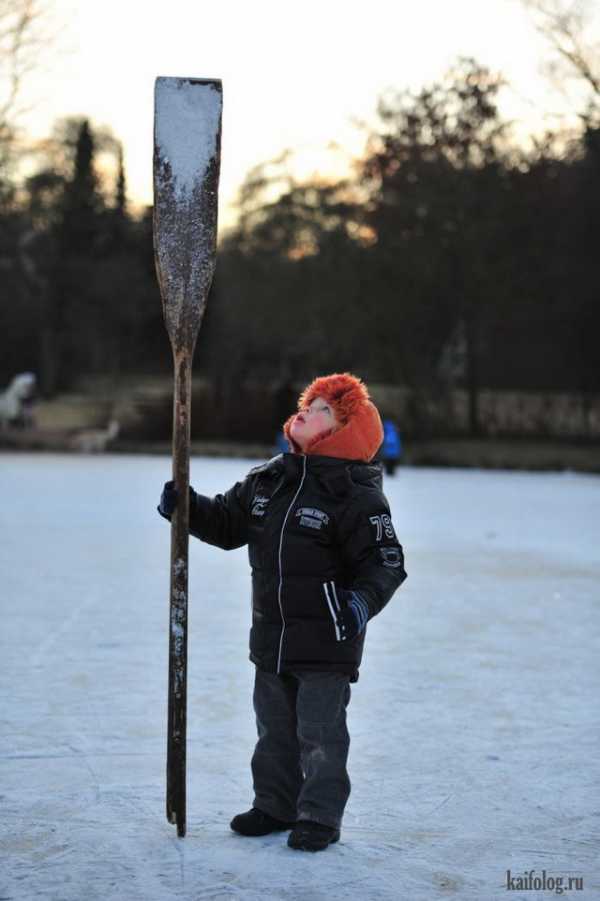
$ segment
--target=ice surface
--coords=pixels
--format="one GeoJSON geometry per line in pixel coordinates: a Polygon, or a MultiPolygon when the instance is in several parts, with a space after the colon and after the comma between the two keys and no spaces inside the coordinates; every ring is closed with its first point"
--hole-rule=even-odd
{"type": "MultiPolygon", "coordinates": [[[[598,755],[600,516],[600,479],[592,476],[403,468],[385,483],[397,530],[405,547],[409,578],[380,617],[370,624],[364,660],[349,708],[351,792],[340,843],[315,856],[286,848],[286,834],[248,840],[230,832],[229,818],[250,806],[252,791],[249,762],[256,736],[251,701],[253,668],[246,655],[250,615],[248,564],[245,549],[227,553],[191,540],[188,744],[188,836],[178,840],[164,813],[168,632],[169,526],[155,511],[163,482],[172,476],[167,457],[0,455],[2,720],[1,737],[0,899],[165,901],[170,898],[304,901],[482,899],[547,899],[553,892],[506,892],[506,872],[583,876],[585,889],[564,896],[579,899],[599,898],[600,766],[598,755]]],[[[192,459],[191,482],[205,494],[224,490],[247,472],[257,461],[192,459]]]]}

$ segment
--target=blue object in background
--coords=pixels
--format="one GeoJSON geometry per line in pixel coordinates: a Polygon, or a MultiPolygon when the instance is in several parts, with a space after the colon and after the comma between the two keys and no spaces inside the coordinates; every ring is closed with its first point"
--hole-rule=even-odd
{"type": "Polygon", "coordinates": [[[402,444],[398,428],[392,420],[386,419],[383,421],[384,435],[382,454],[383,458],[394,458],[399,459],[402,455],[402,444]]]}
{"type": "Polygon", "coordinates": [[[275,441],[276,447],[278,451],[284,453],[289,451],[289,444],[282,430],[277,435],[275,441]]]}
{"type": "Polygon", "coordinates": [[[383,420],[384,440],[376,457],[383,462],[385,470],[388,475],[393,475],[402,455],[403,451],[402,443],[399,431],[395,423],[391,420],[386,418],[383,420]]]}

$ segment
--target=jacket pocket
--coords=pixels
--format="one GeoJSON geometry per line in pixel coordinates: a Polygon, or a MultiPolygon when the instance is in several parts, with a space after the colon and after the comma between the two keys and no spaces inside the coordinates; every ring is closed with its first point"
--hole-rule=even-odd
{"type": "Polygon", "coordinates": [[[323,590],[325,598],[335,630],[336,639],[340,642],[340,632],[337,620],[336,613],[340,613],[340,605],[338,600],[334,581],[322,583],[323,590]]]}

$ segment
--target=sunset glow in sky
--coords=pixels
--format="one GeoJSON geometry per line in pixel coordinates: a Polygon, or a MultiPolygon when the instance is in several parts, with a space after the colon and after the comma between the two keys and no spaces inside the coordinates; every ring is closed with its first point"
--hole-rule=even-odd
{"type": "Polygon", "coordinates": [[[500,106],[504,117],[517,120],[516,131],[521,137],[558,125],[554,113],[576,113],[573,104],[550,87],[539,66],[550,52],[518,0],[420,0],[416,2],[373,0],[359,3],[347,0],[304,0],[301,4],[284,0],[258,0],[252,3],[230,0],[171,0],[165,3],[112,0],[53,0],[50,6],[58,33],[54,48],[47,51],[43,71],[31,76],[26,98],[36,106],[21,122],[32,136],[45,137],[58,117],[86,114],[95,125],[108,125],[124,144],[129,196],[136,204],[152,202],[153,85],[156,75],[169,75],[222,78],[224,95],[220,211],[221,225],[232,222],[234,194],[251,166],[279,155],[286,146],[295,149],[295,175],[345,174],[348,160],[361,152],[365,139],[351,119],[373,120],[378,95],[388,87],[416,89],[440,77],[459,55],[473,56],[481,63],[502,72],[512,85],[502,93],[500,106]],[[325,149],[331,141],[341,147],[336,151],[325,149]]]}

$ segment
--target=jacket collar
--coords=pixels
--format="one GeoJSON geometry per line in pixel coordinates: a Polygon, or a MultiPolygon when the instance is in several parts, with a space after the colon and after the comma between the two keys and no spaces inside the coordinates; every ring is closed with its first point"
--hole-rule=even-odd
{"type": "Polygon", "coordinates": [[[296,481],[301,477],[305,466],[307,474],[313,475],[326,490],[337,496],[347,494],[356,483],[382,490],[382,464],[378,461],[368,463],[360,461],[315,454],[304,455],[299,453],[284,452],[271,459],[265,467],[274,476],[283,475],[285,483],[296,481]]]}

